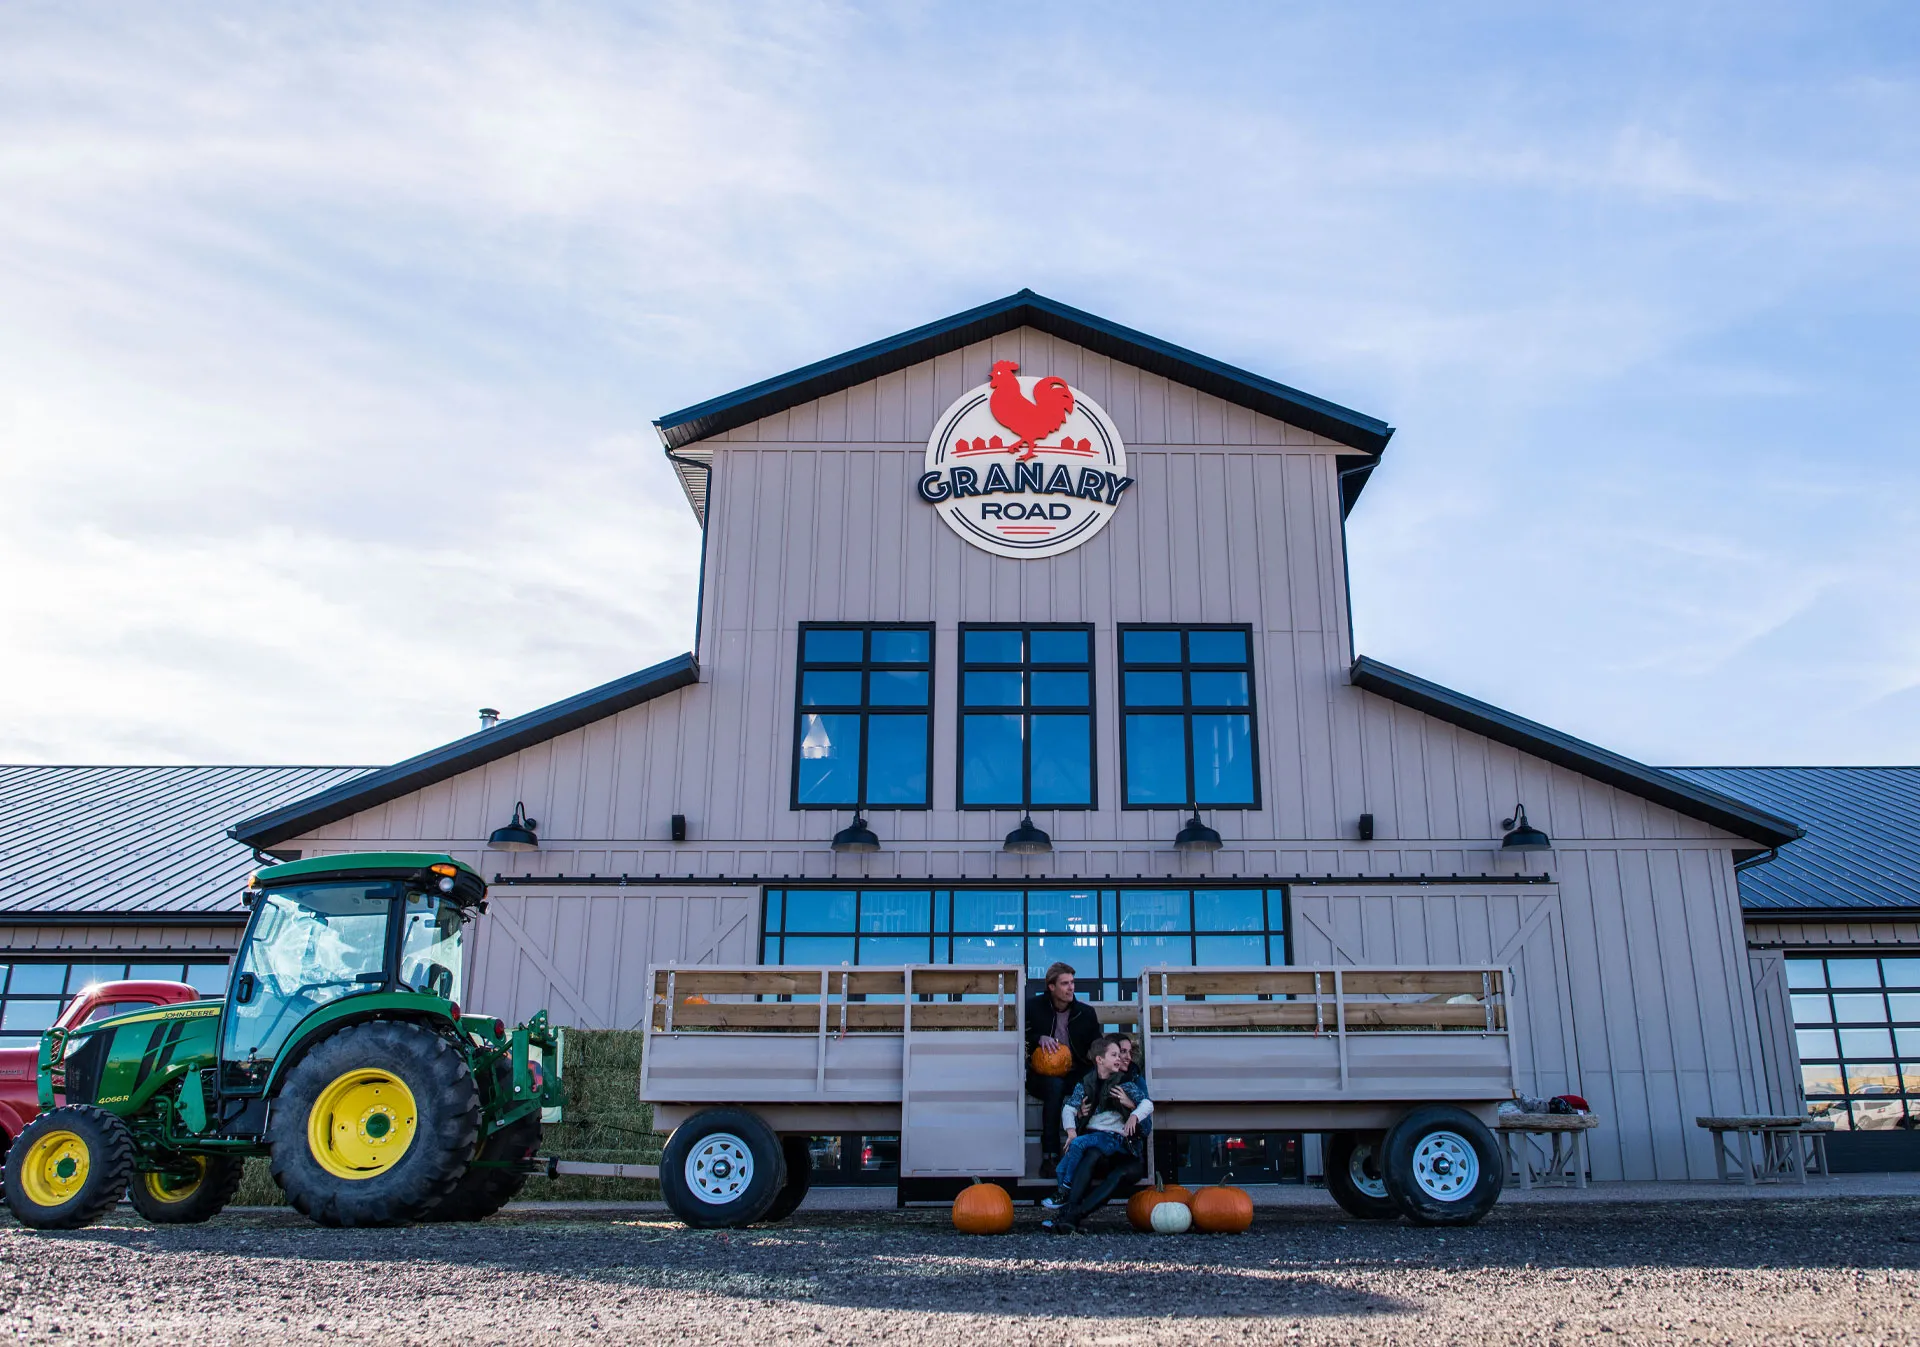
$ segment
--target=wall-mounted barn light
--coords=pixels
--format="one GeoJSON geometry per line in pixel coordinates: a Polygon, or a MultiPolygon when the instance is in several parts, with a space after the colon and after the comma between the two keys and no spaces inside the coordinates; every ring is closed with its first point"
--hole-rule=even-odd
{"type": "Polygon", "coordinates": [[[871,831],[863,817],[857,811],[850,825],[836,833],[831,844],[831,849],[837,853],[868,853],[877,852],[882,848],[877,835],[871,831]]]}
{"type": "Polygon", "coordinates": [[[538,850],[540,845],[536,830],[539,822],[526,816],[523,802],[516,802],[513,818],[509,824],[496,830],[490,835],[488,849],[521,852],[538,850]]]}
{"type": "Polygon", "coordinates": [[[1201,822],[1196,805],[1190,818],[1175,837],[1174,848],[1184,853],[1208,853],[1218,851],[1223,846],[1220,833],[1201,822]]]}
{"type": "Polygon", "coordinates": [[[1052,851],[1050,835],[1035,825],[1029,815],[1024,815],[1019,825],[1007,834],[1002,849],[1017,854],[1043,854],[1052,851]]]}
{"type": "Polygon", "coordinates": [[[1375,836],[1375,816],[1369,812],[1360,814],[1358,822],[1358,835],[1360,841],[1372,841],[1375,836]]]}
{"type": "Polygon", "coordinates": [[[1552,850],[1551,839],[1544,832],[1532,827],[1528,822],[1523,805],[1517,803],[1514,816],[1503,820],[1501,827],[1507,830],[1502,842],[1502,852],[1533,852],[1552,850]]]}

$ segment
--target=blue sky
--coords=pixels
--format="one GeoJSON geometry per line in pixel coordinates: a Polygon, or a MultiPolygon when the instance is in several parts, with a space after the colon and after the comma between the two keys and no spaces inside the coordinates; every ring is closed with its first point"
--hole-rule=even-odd
{"type": "Polygon", "coordinates": [[[1650,762],[1920,762],[1920,441],[1904,406],[1920,366],[1920,10],[1910,5],[1244,5],[854,6],[11,6],[0,12],[0,705],[0,761],[389,761],[469,731],[482,703],[522,712],[688,647],[698,536],[650,431],[657,414],[1026,286],[1390,420],[1400,430],[1349,525],[1359,650],[1650,762]]]}

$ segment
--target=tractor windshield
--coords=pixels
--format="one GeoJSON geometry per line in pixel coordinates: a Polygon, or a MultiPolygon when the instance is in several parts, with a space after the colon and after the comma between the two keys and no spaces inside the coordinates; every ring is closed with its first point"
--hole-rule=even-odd
{"type": "Polygon", "coordinates": [[[294,1028],[315,1008],[356,991],[375,990],[384,982],[388,924],[398,886],[392,883],[349,882],[265,890],[260,896],[247,940],[236,962],[231,1014],[227,1022],[225,1057],[228,1062],[274,1057],[294,1028]]]}
{"type": "Polygon", "coordinates": [[[461,948],[463,913],[458,904],[434,894],[409,892],[404,911],[404,925],[398,981],[407,989],[431,993],[451,1001],[460,1001],[462,961],[461,948]]]}

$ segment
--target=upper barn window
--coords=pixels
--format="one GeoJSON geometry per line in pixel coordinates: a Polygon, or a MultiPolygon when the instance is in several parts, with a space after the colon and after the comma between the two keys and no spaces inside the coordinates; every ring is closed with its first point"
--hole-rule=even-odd
{"type": "Polygon", "coordinates": [[[800,631],[800,657],[797,681],[793,808],[928,808],[931,719],[932,631],[928,625],[857,626],[836,624],[803,624],[800,631]]]}
{"type": "Polygon", "coordinates": [[[1258,808],[1259,783],[1255,760],[1257,745],[1250,632],[1245,626],[1122,627],[1121,632],[1122,766],[1125,806],[1135,808],[1177,808],[1190,805],[1219,808],[1258,808]]]}
{"type": "Polygon", "coordinates": [[[1086,626],[965,626],[961,630],[959,797],[961,808],[1091,808],[1094,804],[1093,769],[1091,628],[1086,626]]]}

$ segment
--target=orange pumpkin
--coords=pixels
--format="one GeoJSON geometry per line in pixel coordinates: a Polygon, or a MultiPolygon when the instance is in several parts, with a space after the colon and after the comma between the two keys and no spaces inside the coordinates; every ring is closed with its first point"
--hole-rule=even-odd
{"type": "Polygon", "coordinates": [[[1168,1201],[1191,1204],[1192,1193],[1182,1185],[1172,1184],[1140,1189],[1128,1200],[1127,1215],[1130,1223],[1135,1229],[1144,1233],[1152,1231],[1152,1211],[1155,1206],[1168,1201]]]}
{"type": "Polygon", "coordinates": [[[1205,1187],[1195,1194],[1190,1204],[1196,1230],[1217,1233],[1241,1233],[1250,1228],[1253,1218],[1253,1208],[1250,1196],[1241,1188],[1221,1185],[1205,1187]]]}
{"type": "Polygon", "coordinates": [[[952,1209],[953,1225],[962,1233],[985,1235],[1004,1234],[1012,1228],[1014,1221],[1014,1208],[1011,1196],[1000,1186],[975,1180],[973,1184],[961,1192],[954,1201],[952,1209]]]}
{"type": "Polygon", "coordinates": [[[1031,1057],[1032,1068],[1037,1074],[1053,1077],[1064,1076],[1071,1070],[1073,1062],[1071,1050],[1066,1044],[1057,1044],[1052,1050],[1042,1046],[1035,1047],[1031,1057]]]}
{"type": "Polygon", "coordinates": [[[706,998],[703,995],[695,994],[687,996],[683,1000],[683,1005],[704,1005],[709,1004],[706,998]]]}

